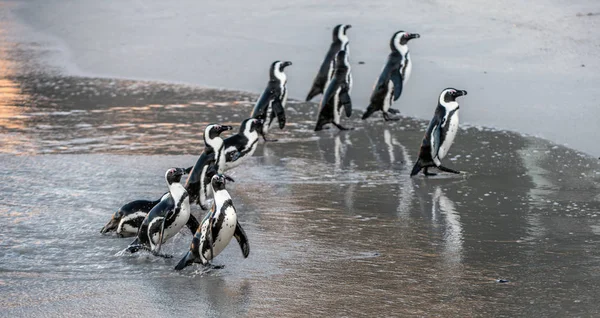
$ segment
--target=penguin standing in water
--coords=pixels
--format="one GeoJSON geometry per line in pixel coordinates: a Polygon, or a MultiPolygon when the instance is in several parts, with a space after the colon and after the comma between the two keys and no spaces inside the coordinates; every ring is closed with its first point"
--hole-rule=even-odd
{"type": "Polygon", "coordinates": [[[115,231],[118,236],[123,237],[127,237],[136,235],[148,212],[161,201],[167,198],[169,192],[167,192],[159,199],[154,201],[146,200],[135,200],[124,205],[113,214],[111,220],[99,231],[103,234],[110,232],[115,231]]]}
{"type": "Polygon", "coordinates": [[[149,251],[158,256],[168,257],[170,256],[160,254],[161,245],[180,231],[189,221],[192,216],[190,214],[190,208],[189,197],[187,192],[180,182],[182,176],[186,171],[181,168],[170,168],[165,174],[165,179],[169,188],[170,199],[174,201],[174,207],[170,208],[165,208],[168,204],[160,204],[170,200],[166,199],[154,207],[148,214],[144,220],[137,234],[137,238],[129,245],[128,249],[131,253],[135,253],[140,249],[144,249],[149,251]]]}
{"type": "Polygon", "coordinates": [[[362,117],[364,121],[376,111],[383,111],[383,116],[386,121],[393,120],[399,120],[399,118],[390,116],[390,112],[392,115],[400,112],[391,108],[392,103],[397,100],[400,96],[404,87],[410,76],[412,68],[412,63],[407,44],[411,39],[420,38],[419,34],[402,31],[398,31],[393,36],[390,41],[391,52],[376,84],[371,94],[370,103],[362,117]]]}
{"type": "Polygon", "coordinates": [[[252,156],[256,149],[257,148],[259,136],[258,132],[262,127],[263,122],[261,119],[249,118],[241,123],[238,133],[225,139],[224,140],[225,166],[225,170],[228,170],[238,166],[246,159],[252,156]]]}
{"type": "Polygon", "coordinates": [[[322,130],[324,125],[331,123],[341,130],[349,130],[339,124],[342,113],[343,108],[347,117],[351,117],[352,109],[350,94],[352,87],[352,79],[348,55],[346,51],[342,50],[336,54],[335,61],[335,69],[333,77],[329,83],[321,101],[319,116],[316,126],[314,130],[318,131],[322,130]]]}
{"type": "Polygon", "coordinates": [[[191,203],[196,202],[204,210],[208,210],[207,201],[211,193],[210,184],[211,177],[217,173],[223,173],[225,166],[225,160],[224,142],[220,135],[223,131],[232,130],[231,126],[220,125],[216,124],[210,124],[205,129],[203,138],[205,145],[205,149],[191,170],[185,185],[185,189],[189,195],[191,203]]]}
{"type": "Polygon", "coordinates": [[[459,119],[459,105],[455,98],[466,95],[468,91],[451,88],[447,88],[441,92],[434,116],[431,120],[422,142],[418,156],[418,159],[415,164],[410,175],[411,177],[417,174],[423,168],[425,176],[431,176],[437,174],[428,172],[428,167],[435,167],[444,172],[459,174],[460,172],[441,165],[441,161],[448,152],[455,138],[458,129],[459,119]]]}
{"type": "Polygon", "coordinates": [[[206,265],[224,250],[234,236],[241,247],[244,258],[248,257],[250,249],[248,239],[245,232],[237,220],[236,210],[229,194],[225,188],[226,181],[224,176],[220,175],[216,175],[212,177],[211,185],[213,189],[215,198],[211,212],[205,218],[194,236],[189,250],[174,269],[179,271],[193,263],[198,263],[206,265]]]}
{"type": "Polygon", "coordinates": [[[255,104],[251,117],[254,118],[263,120],[263,125],[259,132],[265,141],[278,141],[276,140],[268,140],[266,137],[271,126],[274,122],[275,117],[277,117],[280,130],[284,128],[286,120],[284,108],[287,101],[287,77],[284,71],[285,67],[292,65],[292,62],[286,61],[274,61],[270,68],[270,79],[264,91],[255,104]]]}
{"type": "Polygon", "coordinates": [[[307,102],[316,96],[322,93],[326,90],[328,82],[330,81],[333,76],[335,57],[340,50],[344,50],[349,56],[349,39],[347,35],[347,31],[352,25],[338,24],[333,30],[332,34],[333,40],[315,78],[306,99],[307,102]]]}

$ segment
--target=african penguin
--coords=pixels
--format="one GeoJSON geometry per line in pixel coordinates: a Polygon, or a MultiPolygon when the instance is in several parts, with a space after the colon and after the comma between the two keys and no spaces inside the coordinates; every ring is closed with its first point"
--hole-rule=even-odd
{"type": "Polygon", "coordinates": [[[466,95],[468,91],[451,88],[446,88],[441,92],[435,112],[434,116],[431,120],[422,142],[418,156],[418,159],[415,164],[410,175],[414,177],[422,168],[426,176],[436,175],[428,172],[428,167],[435,167],[442,171],[458,174],[461,172],[441,166],[441,161],[448,152],[455,138],[458,129],[459,119],[459,105],[455,98],[466,95]]]}
{"type": "Polygon", "coordinates": [[[399,118],[390,116],[390,113],[395,114],[400,111],[391,108],[392,103],[399,98],[406,83],[411,74],[412,64],[407,44],[411,39],[420,38],[419,34],[402,31],[398,31],[393,36],[390,41],[391,52],[377,82],[374,87],[370,99],[370,103],[362,117],[364,121],[376,111],[383,111],[383,116],[386,121],[391,120],[398,120],[399,118]]]}
{"type": "Polygon", "coordinates": [[[217,173],[223,173],[225,166],[225,161],[224,142],[220,135],[223,131],[232,130],[231,126],[220,125],[216,124],[210,124],[205,129],[203,138],[205,145],[204,150],[191,170],[185,184],[185,188],[190,197],[190,202],[195,202],[204,210],[208,209],[207,201],[211,193],[210,184],[211,177],[217,173]]]}
{"type": "Polygon", "coordinates": [[[138,200],[132,201],[124,205],[113,214],[111,220],[99,231],[103,234],[114,231],[116,231],[117,236],[124,237],[132,236],[137,234],[139,228],[149,211],[162,200],[167,198],[169,193],[167,192],[157,200],[153,201],[147,200],[138,200]]]}
{"type": "Polygon", "coordinates": [[[245,232],[237,220],[236,210],[234,206],[231,198],[225,187],[226,182],[224,176],[220,175],[214,175],[210,184],[213,188],[215,199],[211,210],[204,219],[201,226],[194,236],[189,250],[174,269],[181,270],[194,262],[206,265],[215,257],[221,253],[230,242],[232,237],[235,237],[241,247],[244,258],[247,258],[249,254],[249,243],[245,232]]]}
{"type": "Polygon", "coordinates": [[[349,130],[340,125],[340,119],[342,114],[342,110],[345,109],[345,113],[347,117],[351,117],[352,109],[350,94],[352,87],[352,79],[348,55],[346,51],[342,50],[336,54],[335,61],[335,69],[333,77],[329,83],[321,101],[320,110],[317,123],[314,130],[318,131],[322,130],[324,125],[331,123],[341,130],[349,130]]]}
{"type": "Polygon", "coordinates": [[[229,170],[238,166],[246,159],[252,156],[257,147],[259,137],[258,130],[261,129],[263,123],[262,119],[248,118],[241,123],[238,133],[229,137],[224,140],[225,166],[225,170],[229,170]]]}
{"type": "Polygon", "coordinates": [[[160,203],[153,208],[148,214],[144,220],[137,234],[137,238],[129,245],[128,249],[131,253],[135,253],[140,249],[144,249],[149,251],[158,256],[167,256],[159,254],[161,245],[180,231],[189,221],[193,216],[190,215],[190,208],[189,197],[187,192],[180,182],[185,170],[181,168],[171,168],[165,172],[165,177],[169,190],[169,194],[175,205],[170,208],[166,208],[160,203]]]}
{"type": "Polygon", "coordinates": [[[321,65],[306,99],[307,102],[316,96],[324,92],[327,87],[328,82],[332,79],[334,70],[335,55],[341,50],[344,50],[349,56],[349,39],[346,31],[352,26],[350,25],[340,24],[334,27],[332,34],[333,39],[329,49],[321,65]]]}
{"type": "Polygon", "coordinates": [[[292,62],[286,61],[274,61],[270,68],[270,79],[264,91],[255,104],[251,117],[254,118],[263,120],[263,124],[259,132],[265,141],[277,141],[275,140],[268,140],[266,136],[274,121],[275,117],[277,117],[280,130],[284,128],[286,120],[284,107],[287,101],[287,77],[284,71],[285,67],[292,65],[292,62]]]}

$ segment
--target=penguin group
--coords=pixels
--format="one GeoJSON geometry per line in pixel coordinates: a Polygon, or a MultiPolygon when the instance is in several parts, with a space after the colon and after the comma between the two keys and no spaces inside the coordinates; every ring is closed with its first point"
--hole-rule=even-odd
{"type": "MultiPolygon", "coordinates": [[[[248,237],[239,222],[238,213],[231,196],[226,188],[226,183],[235,181],[226,172],[240,165],[255,153],[260,137],[266,142],[278,141],[268,137],[275,125],[284,130],[287,120],[285,112],[288,94],[286,69],[293,62],[277,60],[270,64],[269,80],[264,91],[257,100],[250,117],[241,122],[238,133],[225,138],[221,135],[234,127],[217,123],[206,125],[203,136],[204,147],[193,167],[168,167],[164,176],[168,191],[156,200],[135,200],[124,205],[115,212],[108,223],[101,229],[101,233],[115,232],[120,237],[134,237],[134,241],[125,249],[132,254],[144,250],[158,256],[169,258],[173,256],[161,253],[161,246],[185,227],[192,233],[191,244],[174,269],[179,270],[196,263],[206,266],[227,247],[233,237],[239,243],[244,259],[249,256],[250,250],[248,237]],[[194,205],[208,212],[200,222],[190,211],[194,205]],[[187,174],[185,185],[180,181],[187,174]]],[[[341,125],[342,114],[349,118],[353,114],[351,95],[353,79],[351,71],[348,32],[352,25],[341,24],[334,27],[332,34],[333,39],[306,98],[307,102],[322,94],[314,131],[322,131],[330,124],[341,130],[353,130],[341,125]]],[[[465,90],[446,88],[439,95],[436,109],[422,140],[416,161],[410,174],[410,178],[422,171],[425,176],[436,175],[428,170],[436,167],[439,171],[457,174],[461,172],[442,165],[441,161],[449,151],[458,130],[459,118],[459,105],[456,99],[467,94],[465,90]]],[[[409,41],[420,38],[420,34],[397,30],[389,41],[390,52],[370,96],[369,103],[361,118],[365,120],[380,110],[385,121],[397,121],[399,111],[391,107],[400,97],[413,70],[408,45],[409,41]]]]}

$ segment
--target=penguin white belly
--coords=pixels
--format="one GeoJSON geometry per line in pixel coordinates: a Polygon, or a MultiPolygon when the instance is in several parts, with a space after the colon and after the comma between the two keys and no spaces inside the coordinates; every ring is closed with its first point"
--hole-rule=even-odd
{"type": "MultiPolygon", "coordinates": [[[[227,246],[230,242],[233,237],[237,224],[237,216],[233,207],[228,207],[225,211],[225,217],[217,237],[213,240],[213,252],[214,254],[211,259],[211,253],[210,249],[205,250],[203,254],[205,259],[210,260],[219,255],[227,246]]],[[[203,223],[203,230],[206,230],[208,226],[208,220],[206,220],[206,228],[203,223]]],[[[203,247],[203,243],[199,245],[203,247]]],[[[205,238],[205,235],[202,236],[205,238]]]]}
{"type": "Polygon", "coordinates": [[[393,95],[394,85],[393,81],[389,80],[387,89],[386,94],[384,98],[383,104],[383,108],[382,109],[384,113],[387,113],[391,106],[392,99],[393,95]]]}
{"type": "Polygon", "coordinates": [[[339,95],[341,91],[341,88],[337,88],[337,89],[334,96],[333,107],[334,114],[333,122],[337,124],[341,123],[340,122],[341,114],[341,110],[338,108],[341,107],[341,106],[339,102],[339,95]]]}
{"type": "Polygon", "coordinates": [[[404,63],[407,63],[405,67],[403,78],[403,88],[405,84],[406,85],[407,82],[410,77],[412,69],[412,62],[410,58],[410,54],[408,52],[406,55],[406,62],[404,63]]]}
{"type": "Polygon", "coordinates": [[[458,111],[457,109],[449,120],[447,132],[444,141],[440,146],[438,153],[438,158],[443,159],[448,152],[453,142],[458,130],[459,120],[458,111]]]}
{"type": "MultiPolygon", "coordinates": [[[[167,227],[165,227],[161,244],[165,242],[174,236],[185,226],[189,219],[190,215],[190,210],[189,199],[185,199],[181,207],[180,211],[171,225],[167,227]]],[[[158,244],[159,236],[160,232],[155,232],[157,233],[152,233],[152,240],[151,240],[154,245],[158,244]]],[[[156,222],[162,223],[164,218],[157,218],[152,221],[151,225],[156,222]]]]}
{"type": "Polygon", "coordinates": [[[271,100],[270,99],[266,112],[266,116],[264,124],[262,126],[262,130],[263,134],[267,134],[271,125],[272,121],[273,123],[272,110],[272,105],[273,101],[271,100]]]}

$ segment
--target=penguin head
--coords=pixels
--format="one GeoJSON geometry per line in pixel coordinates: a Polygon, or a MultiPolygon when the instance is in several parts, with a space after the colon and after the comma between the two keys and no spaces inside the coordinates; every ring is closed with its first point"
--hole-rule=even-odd
{"type": "Polygon", "coordinates": [[[344,66],[347,68],[350,66],[348,54],[345,50],[340,50],[336,55],[335,60],[335,64],[336,68],[340,68],[340,67],[344,66]]]}
{"type": "Polygon", "coordinates": [[[292,62],[288,61],[281,61],[277,60],[272,63],[270,70],[270,76],[271,80],[275,80],[284,81],[286,80],[286,75],[285,77],[284,69],[288,66],[292,65],[292,62]]]}
{"type": "Polygon", "coordinates": [[[204,135],[204,140],[207,145],[211,145],[209,141],[214,139],[220,136],[221,133],[225,131],[230,130],[233,128],[232,126],[216,124],[210,124],[205,128],[204,135]]]}
{"type": "Polygon", "coordinates": [[[112,216],[110,221],[102,228],[100,232],[103,234],[107,233],[111,231],[117,230],[119,224],[122,218],[123,214],[120,208],[119,210],[115,212],[112,216]]]}
{"type": "Polygon", "coordinates": [[[220,174],[215,174],[211,179],[211,184],[213,188],[213,191],[225,190],[226,181],[226,177],[224,175],[220,174]]]}
{"type": "Polygon", "coordinates": [[[392,37],[390,42],[390,46],[393,51],[401,51],[401,47],[405,46],[411,39],[420,38],[420,35],[416,33],[411,33],[404,31],[397,31],[392,37]]]}
{"type": "Polygon", "coordinates": [[[439,102],[442,105],[451,105],[451,104],[456,102],[456,98],[462,96],[467,95],[467,91],[463,90],[459,90],[454,88],[446,88],[440,93],[439,102]]]}
{"type": "Polygon", "coordinates": [[[174,183],[178,183],[181,181],[181,177],[185,174],[185,169],[181,168],[171,168],[167,170],[165,174],[165,178],[168,184],[170,185],[174,183]]]}
{"type": "Polygon", "coordinates": [[[332,33],[333,41],[334,42],[340,41],[343,42],[348,42],[347,30],[353,26],[350,25],[342,24],[338,24],[340,25],[335,26],[332,33]]]}
{"type": "Polygon", "coordinates": [[[257,132],[260,127],[262,126],[263,122],[263,120],[258,118],[249,118],[245,120],[241,123],[239,134],[244,134],[242,135],[248,136],[255,132],[257,132]]]}

